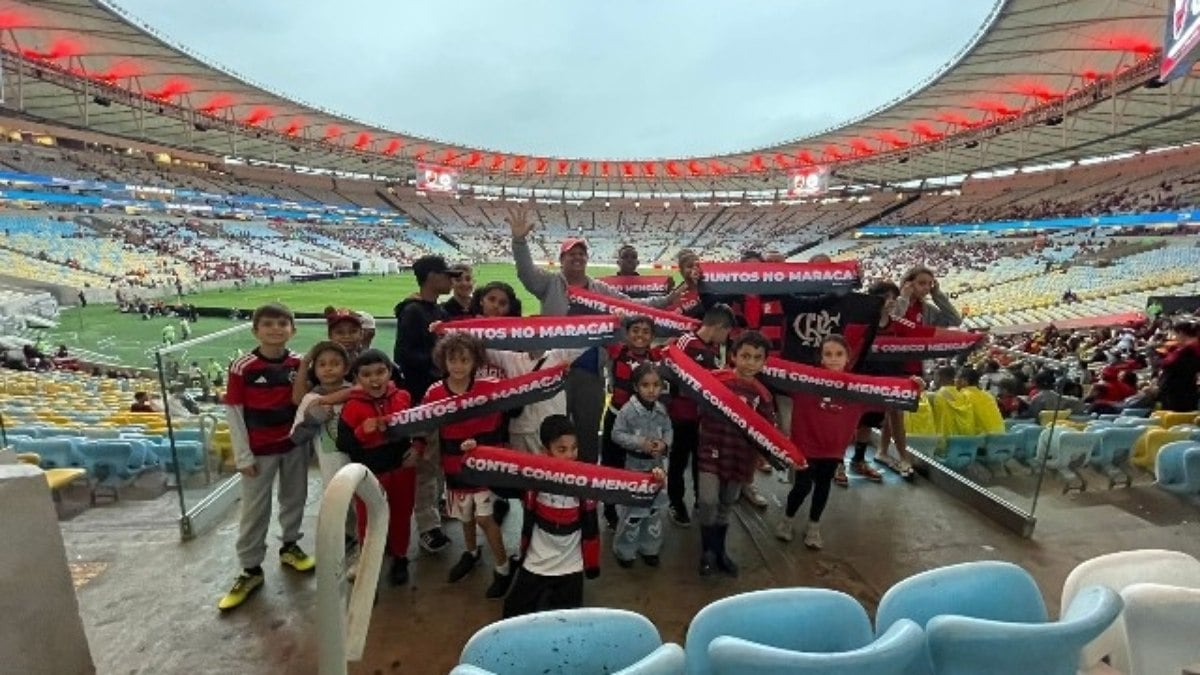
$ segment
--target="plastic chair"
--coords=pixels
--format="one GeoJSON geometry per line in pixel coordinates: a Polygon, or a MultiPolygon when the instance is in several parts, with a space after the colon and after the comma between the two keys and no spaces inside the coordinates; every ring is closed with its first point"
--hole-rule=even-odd
{"type": "Polygon", "coordinates": [[[976,461],[979,450],[984,445],[985,437],[978,435],[971,435],[967,436],[950,436],[946,437],[945,455],[943,461],[947,467],[960,472],[976,461]]]}
{"type": "Polygon", "coordinates": [[[1149,583],[1132,585],[1122,590],[1121,595],[1125,603],[1124,622],[1129,651],[1130,675],[1179,675],[1185,667],[1200,662],[1200,641],[1197,637],[1197,628],[1200,624],[1200,589],[1149,583]]]}
{"type": "Polygon", "coordinates": [[[1131,417],[1138,417],[1143,418],[1148,417],[1153,410],[1149,408],[1124,408],[1122,412],[1123,415],[1131,417]]]}
{"type": "Polygon", "coordinates": [[[1200,412],[1195,411],[1187,412],[1156,411],[1151,414],[1151,418],[1158,419],[1163,427],[1169,429],[1176,426],[1183,425],[1195,425],[1200,412]]]}
{"type": "Polygon", "coordinates": [[[1056,417],[1061,422],[1070,418],[1072,414],[1070,410],[1042,410],[1038,416],[1038,424],[1043,427],[1048,427],[1056,417]]]}
{"type": "Polygon", "coordinates": [[[953,614],[1000,621],[1023,622],[1044,622],[1047,618],[1047,612],[1041,592],[1028,572],[1015,564],[999,561],[977,561],[947,566],[919,573],[895,584],[881,598],[876,615],[876,635],[882,635],[894,622],[908,618],[923,627],[936,615],[953,614]]]}
{"type": "Polygon", "coordinates": [[[146,454],[142,444],[129,441],[88,441],[81,446],[80,451],[91,464],[91,469],[98,481],[105,485],[112,486],[135,477],[142,472],[146,464],[146,454]]]}
{"type": "Polygon", "coordinates": [[[911,620],[899,620],[879,639],[859,649],[836,653],[799,652],[763,645],[738,638],[725,636],[715,638],[708,649],[714,673],[718,675],[739,675],[747,673],[758,675],[902,675],[919,659],[924,659],[925,647],[924,631],[911,620]]]}
{"type": "Polygon", "coordinates": [[[1154,471],[1156,458],[1158,453],[1164,445],[1176,441],[1189,440],[1191,433],[1183,431],[1178,432],[1159,428],[1152,428],[1147,430],[1134,446],[1131,458],[1131,463],[1148,471],[1154,471]]]}
{"type": "Polygon", "coordinates": [[[1021,445],[1018,449],[1015,456],[1018,461],[1028,464],[1038,456],[1038,445],[1042,431],[1041,427],[1031,423],[1028,423],[1020,425],[1016,425],[1010,432],[1021,436],[1021,445]]]}
{"type": "MultiPolygon", "coordinates": [[[[672,643],[667,643],[662,645],[648,656],[627,668],[617,671],[612,675],[682,675],[684,671],[684,651],[679,645],[672,643]]],[[[451,671],[450,675],[497,675],[497,673],[470,664],[460,664],[451,671]]],[[[547,671],[549,672],[566,672],[568,671],[547,671]]]]}
{"type": "Polygon", "coordinates": [[[1082,590],[1059,621],[1030,623],[998,621],[965,616],[947,615],[934,617],[927,625],[928,650],[934,671],[939,675],[1011,675],[1015,673],[1027,673],[1041,675],[1076,675],[1080,659],[1080,649],[1111,625],[1120,613],[1123,605],[1120,594],[1099,585],[1082,590]]]}
{"type": "Polygon", "coordinates": [[[685,642],[686,672],[690,675],[708,675],[715,672],[709,657],[711,643],[718,637],[728,636],[783,650],[825,653],[849,652],[871,644],[873,637],[870,620],[864,608],[853,597],[837,591],[814,588],[763,589],[732,596],[715,601],[700,610],[690,624],[685,642]]]}
{"type": "MultiPolygon", "coordinates": [[[[1065,581],[1062,592],[1061,613],[1065,614],[1081,590],[1086,587],[1103,586],[1121,594],[1126,587],[1140,583],[1169,583],[1200,589],[1200,561],[1186,553],[1157,549],[1145,549],[1119,552],[1099,556],[1081,563],[1072,570],[1065,581]]],[[[1119,617],[1112,626],[1081,649],[1081,669],[1092,669],[1107,657],[1112,667],[1122,672],[1129,672],[1128,648],[1123,630],[1123,620],[1119,617]]]]}
{"type": "MultiPolygon", "coordinates": [[[[662,645],[657,629],[647,618],[633,612],[603,608],[584,608],[543,612],[502,620],[485,627],[474,634],[463,648],[459,663],[481,670],[457,669],[451,672],[460,675],[483,672],[495,675],[522,675],[526,673],[559,674],[617,672],[631,667],[654,654],[662,645]]],[[[656,656],[656,660],[670,657],[656,656]]]]}
{"type": "Polygon", "coordinates": [[[1135,427],[1152,428],[1160,427],[1159,421],[1156,419],[1137,417],[1119,417],[1113,422],[1115,426],[1131,426],[1135,427]]]}
{"type": "Polygon", "coordinates": [[[1010,461],[1015,459],[1018,451],[1024,441],[1020,433],[1008,433],[1000,434],[988,434],[985,438],[983,461],[989,466],[997,466],[1004,467],[1010,461]]]}
{"type": "Polygon", "coordinates": [[[40,458],[40,465],[43,469],[64,468],[90,468],[86,459],[79,453],[71,439],[63,437],[58,438],[13,439],[12,448],[19,453],[36,453],[40,458]]]}
{"type": "Polygon", "coordinates": [[[1162,489],[1180,494],[1200,494],[1200,443],[1188,440],[1171,442],[1162,447],[1156,458],[1155,472],[1158,486],[1162,489]]]}

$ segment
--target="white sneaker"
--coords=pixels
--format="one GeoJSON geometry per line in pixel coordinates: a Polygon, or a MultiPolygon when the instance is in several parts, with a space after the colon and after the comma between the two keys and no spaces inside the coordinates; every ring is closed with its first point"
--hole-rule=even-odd
{"type": "Polygon", "coordinates": [[[899,463],[897,470],[900,475],[905,478],[910,478],[914,472],[913,468],[909,462],[902,459],[899,463]]]}
{"type": "Polygon", "coordinates": [[[756,487],[752,484],[745,484],[742,489],[742,496],[753,505],[760,508],[764,508],[768,506],[769,502],[765,497],[760,494],[756,487]]]}
{"type": "Polygon", "coordinates": [[[784,519],[779,522],[775,529],[774,533],[777,539],[786,542],[792,542],[794,535],[794,528],[790,519],[784,519]]]}
{"type": "Polygon", "coordinates": [[[806,547],[815,550],[819,550],[823,548],[823,544],[818,525],[814,523],[809,523],[804,534],[804,543],[806,547]]]}

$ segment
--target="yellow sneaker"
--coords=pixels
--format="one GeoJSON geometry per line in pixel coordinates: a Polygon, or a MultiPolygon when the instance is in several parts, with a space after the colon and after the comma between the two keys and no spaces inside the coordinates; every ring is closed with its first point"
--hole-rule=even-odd
{"type": "Polygon", "coordinates": [[[313,570],[316,564],[315,558],[309,555],[300,548],[297,544],[293,542],[284,546],[280,552],[280,563],[297,571],[306,572],[313,570]]]}
{"type": "Polygon", "coordinates": [[[263,574],[253,574],[244,572],[239,575],[230,591],[222,597],[218,604],[218,608],[223,611],[234,609],[242,604],[256,591],[262,586],[264,579],[263,574]]]}

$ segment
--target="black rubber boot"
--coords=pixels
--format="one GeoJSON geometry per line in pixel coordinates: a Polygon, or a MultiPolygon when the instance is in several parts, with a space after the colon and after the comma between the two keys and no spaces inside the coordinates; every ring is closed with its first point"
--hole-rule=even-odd
{"type": "Polygon", "coordinates": [[[719,569],[726,574],[732,577],[737,577],[739,572],[738,566],[728,555],[726,549],[726,537],[728,529],[728,524],[714,527],[713,549],[715,553],[716,564],[719,569]]]}
{"type": "Polygon", "coordinates": [[[717,555],[714,549],[714,538],[715,528],[712,526],[701,526],[701,538],[702,552],[699,567],[699,574],[702,576],[709,576],[715,573],[717,561],[717,555]]]}

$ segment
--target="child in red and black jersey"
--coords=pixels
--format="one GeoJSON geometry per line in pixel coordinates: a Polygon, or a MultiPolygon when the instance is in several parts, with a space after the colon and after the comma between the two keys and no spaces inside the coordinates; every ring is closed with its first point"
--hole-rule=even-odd
{"type": "Polygon", "coordinates": [[[316,561],[297,545],[307,495],[307,450],[294,445],[289,436],[297,408],[292,399],[292,384],[300,364],[300,357],[286,348],[295,331],[293,314],[286,306],[272,303],[257,308],[252,316],[252,331],[259,345],[252,352],[237,359],[230,365],[225,400],[229,429],[237,468],[241,475],[241,517],[237,551],[243,571],[218,605],[222,611],[240,606],[264,581],[262,566],[271,512],[272,486],[278,473],[279,519],[282,531],[281,563],[299,571],[312,571],[316,561]]]}
{"type": "MultiPolygon", "coordinates": [[[[631,316],[624,321],[626,341],[622,344],[615,344],[608,347],[612,392],[602,428],[601,465],[619,468],[625,467],[625,449],[612,440],[612,431],[618,412],[635,395],[632,374],[641,363],[660,361],[660,349],[650,347],[653,336],[653,321],[647,316],[631,316]]],[[[611,530],[617,526],[616,506],[607,504],[604,507],[604,517],[611,530]]]]}
{"type": "MultiPolygon", "coordinates": [[[[600,544],[598,520],[594,501],[547,493],[528,492],[524,500],[526,512],[522,532],[522,564],[504,604],[504,618],[550,609],[576,608],[582,606],[583,578],[594,579],[599,576],[600,544]]],[[[539,436],[546,454],[557,459],[578,460],[578,447],[575,428],[566,415],[550,415],[541,423],[539,436]]]]}
{"type": "MultiPolygon", "coordinates": [[[[695,457],[699,441],[699,413],[696,403],[686,395],[677,392],[668,402],[668,413],[672,421],[674,442],[669,453],[667,490],[670,518],[680,527],[690,526],[691,519],[684,501],[684,473],[691,462],[694,494],[698,491],[698,471],[695,457]]],[[[725,304],[715,304],[706,311],[701,326],[697,331],[680,336],[675,343],[684,353],[706,369],[715,370],[720,367],[722,346],[727,342],[735,320],[732,310],[725,304]]]]}
{"type": "MultiPolygon", "coordinates": [[[[449,573],[450,583],[460,580],[473,570],[481,555],[477,544],[476,527],[482,529],[492,551],[494,562],[493,582],[486,592],[487,599],[504,596],[512,580],[512,572],[500,525],[493,516],[497,504],[508,502],[499,499],[486,487],[464,483],[458,478],[466,450],[472,449],[476,444],[502,445],[507,420],[502,412],[494,412],[443,425],[438,436],[442,467],[449,496],[448,513],[462,523],[465,551],[449,573]]],[[[501,385],[496,379],[476,378],[477,368],[487,359],[483,343],[476,337],[462,333],[451,333],[441,338],[435,346],[433,354],[434,364],[447,376],[431,386],[423,399],[425,404],[469,393],[474,396],[489,396],[501,385]]]]}
{"type": "MultiPolygon", "coordinates": [[[[410,439],[389,438],[386,433],[387,417],[411,407],[411,398],[407,391],[397,387],[391,379],[392,362],[381,350],[369,349],[360,354],[352,366],[352,375],[356,384],[342,409],[338,427],[337,448],[349,456],[351,462],[363,464],[375,474],[388,502],[389,519],[387,552],[394,558],[390,577],[394,585],[402,585],[408,582],[408,564],[407,553],[411,538],[411,521],[413,513],[416,485],[415,456],[410,439]]],[[[367,521],[366,507],[356,498],[355,503],[360,543],[365,538],[367,521]]]]}
{"type": "MultiPolygon", "coordinates": [[[[743,486],[753,480],[760,453],[745,432],[726,418],[705,410],[701,415],[699,425],[699,448],[696,460],[699,467],[697,516],[701,526],[702,552],[699,569],[701,575],[710,575],[717,569],[731,576],[737,576],[738,568],[725,550],[729,511],[741,496],[743,486]]],[[[732,395],[739,398],[771,423],[775,424],[775,408],[771,394],[757,378],[762,370],[770,345],[766,337],[755,331],[747,331],[738,337],[730,350],[733,368],[714,373],[732,395]]]]}

